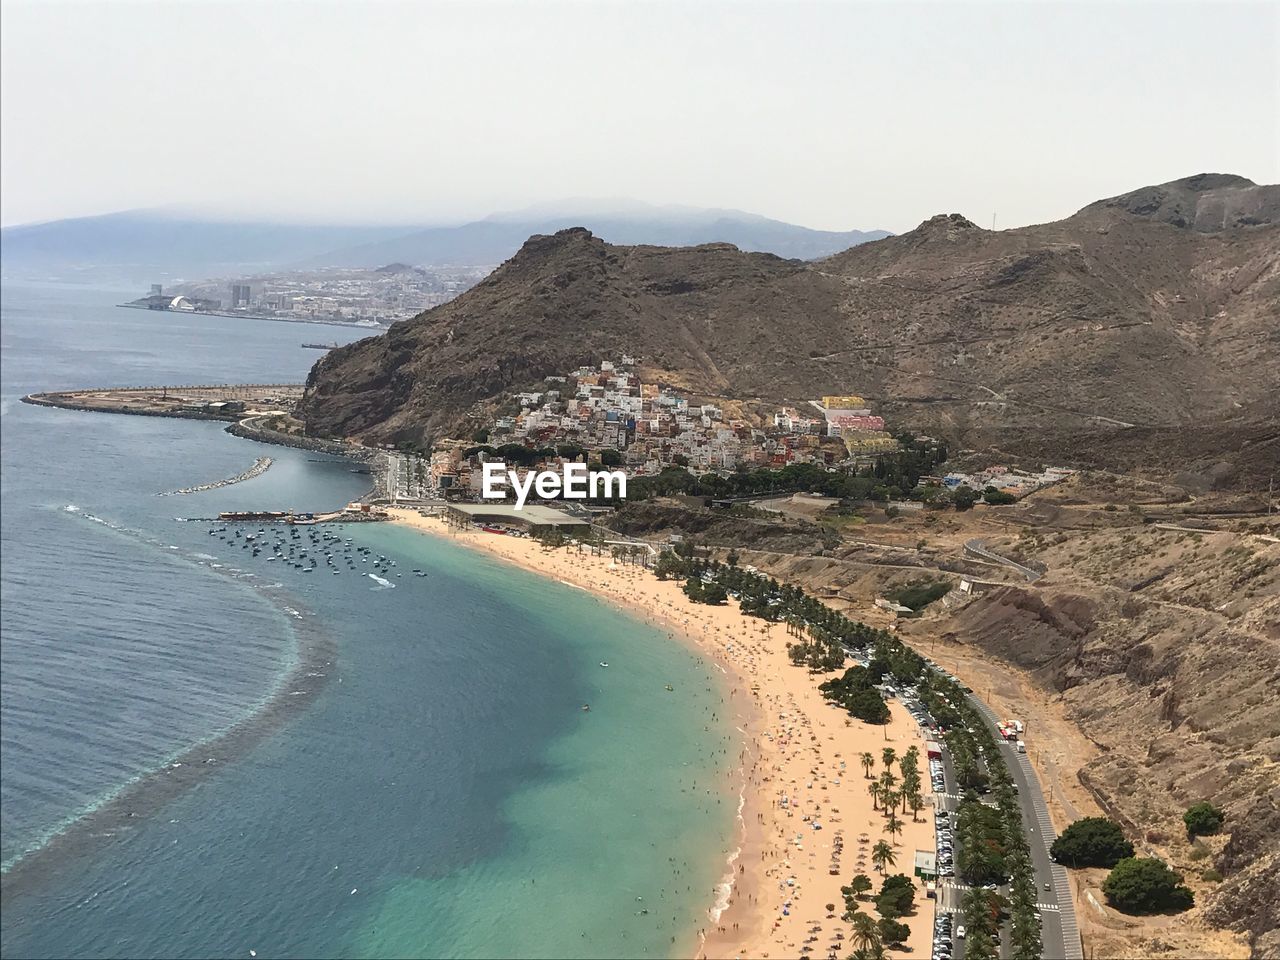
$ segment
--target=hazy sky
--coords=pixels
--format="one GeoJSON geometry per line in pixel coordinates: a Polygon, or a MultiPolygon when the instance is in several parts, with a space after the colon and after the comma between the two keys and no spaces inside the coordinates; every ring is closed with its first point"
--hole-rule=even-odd
{"type": "Polygon", "coordinates": [[[0,62],[1,219],[8,224],[141,207],[193,205],[230,217],[426,222],[457,219],[567,197],[630,197],[652,202],[739,208],[815,227],[907,229],[934,213],[960,211],[983,225],[1009,226],[1058,218],[1097,198],[1202,171],[1235,172],[1264,183],[1280,180],[1280,3],[800,3],[390,3],[41,2],[4,0],[0,62]]]}

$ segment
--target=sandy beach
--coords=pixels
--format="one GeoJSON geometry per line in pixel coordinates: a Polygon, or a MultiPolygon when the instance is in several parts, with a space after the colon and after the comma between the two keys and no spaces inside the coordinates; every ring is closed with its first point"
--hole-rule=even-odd
{"type": "MultiPolygon", "coordinates": [[[[851,925],[839,919],[844,910],[840,888],[859,872],[871,877],[878,893],[880,879],[871,861],[871,849],[879,840],[891,841],[896,862],[887,872],[913,875],[914,851],[935,849],[930,798],[916,820],[900,814],[903,830],[890,839],[882,812],[874,810],[860,758],[864,752],[876,757],[875,776],[882,770],[882,750],[893,747],[899,757],[912,745],[919,747],[926,790],[928,782],[923,736],[905,709],[893,701],[891,722],[883,727],[864,724],[824,701],[816,688],[824,678],[788,662],[786,626],[743,616],[733,601],[718,607],[688,601],[677,582],[658,580],[650,571],[572,546],[549,551],[532,539],[449,528],[441,519],[421,517],[415,510],[392,509],[394,521],[478,549],[564,583],[587,589],[690,644],[724,669],[738,729],[742,732],[741,765],[733,775],[742,797],[737,850],[727,851],[724,881],[707,895],[707,922],[687,951],[700,957],[847,957],[851,925]]],[[[913,956],[929,956],[934,903],[916,880],[916,914],[902,919],[912,930],[906,945],[913,956]]],[[[879,919],[872,902],[864,900],[859,910],[879,919]]]]}

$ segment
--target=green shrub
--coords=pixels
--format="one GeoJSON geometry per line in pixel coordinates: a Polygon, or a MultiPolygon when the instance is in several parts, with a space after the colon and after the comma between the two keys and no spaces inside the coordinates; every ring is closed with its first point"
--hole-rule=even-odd
{"type": "Polygon", "coordinates": [[[946,594],[950,589],[950,583],[946,580],[916,579],[888,593],[887,598],[898,604],[909,607],[914,611],[918,611],[946,594]]]}
{"type": "Polygon", "coordinates": [[[1181,883],[1181,877],[1160,860],[1152,858],[1131,858],[1120,860],[1105,880],[1102,888],[1109,904],[1124,912],[1141,914],[1175,910],[1185,910],[1193,905],[1194,897],[1190,889],[1181,883]]]}
{"type": "Polygon", "coordinates": [[[1206,800],[1192,805],[1184,814],[1183,819],[1186,826],[1189,838],[1204,835],[1210,835],[1219,832],[1225,820],[1225,813],[1206,800]]]}
{"type": "Polygon", "coordinates": [[[913,908],[915,890],[913,881],[902,873],[885,878],[881,892],[875,897],[876,909],[883,917],[892,919],[909,914],[913,908]]]}
{"type": "Polygon", "coordinates": [[[1006,505],[1016,503],[1018,498],[1016,496],[998,490],[991,486],[987,486],[983,492],[983,500],[987,503],[993,505],[1006,505]]]}
{"type": "Polygon", "coordinates": [[[883,944],[892,945],[900,944],[906,941],[910,934],[910,929],[908,925],[891,918],[885,917],[880,920],[877,925],[883,944]]]}
{"type": "Polygon", "coordinates": [[[1134,846],[1125,837],[1119,825],[1104,817],[1088,817],[1074,822],[1055,840],[1050,849],[1051,856],[1058,862],[1071,867],[1114,867],[1121,859],[1134,856],[1134,846]]]}

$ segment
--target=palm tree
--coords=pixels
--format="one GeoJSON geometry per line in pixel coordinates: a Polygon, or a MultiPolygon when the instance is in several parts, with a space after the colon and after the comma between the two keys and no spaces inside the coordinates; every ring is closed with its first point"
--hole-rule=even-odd
{"type": "Polygon", "coordinates": [[[890,770],[896,756],[896,750],[891,747],[885,747],[882,751],[882,758],[884,767],[886,771],[890,770]]]}
{"type": "Polygon", "coordinates": [[[897,833],[902,830],[903,825],[896,815],[891,811],[885,824],[884,828],[889,834],[891,838],[895,838],[897,833]]]}
{"type": "Polygon", "coordinates": [[[891,770],[886,770],[881,773],[879,781],[882,793],[882,798],[885,798],[885,802],[886,806],[890,805],[888,801],[888,796],[893,790],[897,782],[896,778],[891,770]]]}
{"type": "Polygon", "coordinates": [[[870,779],[872,770],[875,764],[875,757],[869,752],[865,752],[861,754],[860,761],[863,767],[866,778],[870,779]]]}
{"type": "Polygon", "coordinates": [[[873,780],[868,785],[868,791],[873,799],[873,810],[878,810],[878,801],[881,795],[881,785],[879,781],[873,780]]]}
{"type": "Polygon", "coordinates": [[[881,798],[883,802],[883,809],[882,811],[885,816],[891,816],[899,797],[898,792],[887,788],[882,784],[881,787],[881,798]]]}
{"type": "Polygon", "coordinates": [[[907,800],[911,809],[913,822],[917,822],[917,815],[924,805],[922,796],[917,788],[908,795],[907,800]]]}
{"type": "Polygon", "coordinates": [[[855,950],[864,951],[869,951],[879,944],[879,932],[875,920],[869,914],[859,913],[854,916],[850,940],[855,950]]]}
{"type": "Polygon", "coordinates": [[[896,856],[891,845],[882,839],[876,843],[872,850],[871,857],[873,863],[878,871],[884,874],[886,867],[896,865],[896,856]]]}

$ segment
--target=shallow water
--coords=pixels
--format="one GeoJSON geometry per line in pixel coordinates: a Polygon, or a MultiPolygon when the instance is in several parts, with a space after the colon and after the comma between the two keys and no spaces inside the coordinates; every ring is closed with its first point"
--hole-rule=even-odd
{"type": "Polygon", "coordinates": [[[337,576],[307,540],[320,565],[310,575],[209,532],[221,525],[173,520],[238,508],[331,508],[362,492],[369,480],[344,463],[231,438],[216,424],[48,410],[13,402],[26,391],[73,386],[173,382],[300,380],[318,354],[298,348],[308,327],[113,309],[119,293],[5,287],[3,330],[3,766],[0,770],[6,879],[0,937],[5,955],[344,956],[626,956],[667,955],[705,921],[732,828],[735,799],[722,786],[732,746],[713,669],[683,647],[585,594],[402,528],[352,524],[342,535],[397,562],[374,571],[335,549],[337,576]],[[156,494],[239,474],[265,453],[276,460],[265,474],[235,485],[175,498],[156,494]],[[68,822],[87,823],[46,848],[45,837],[68,822]],[[183,762],[181,788],[164,789],[174,762],[183,762]]]}

